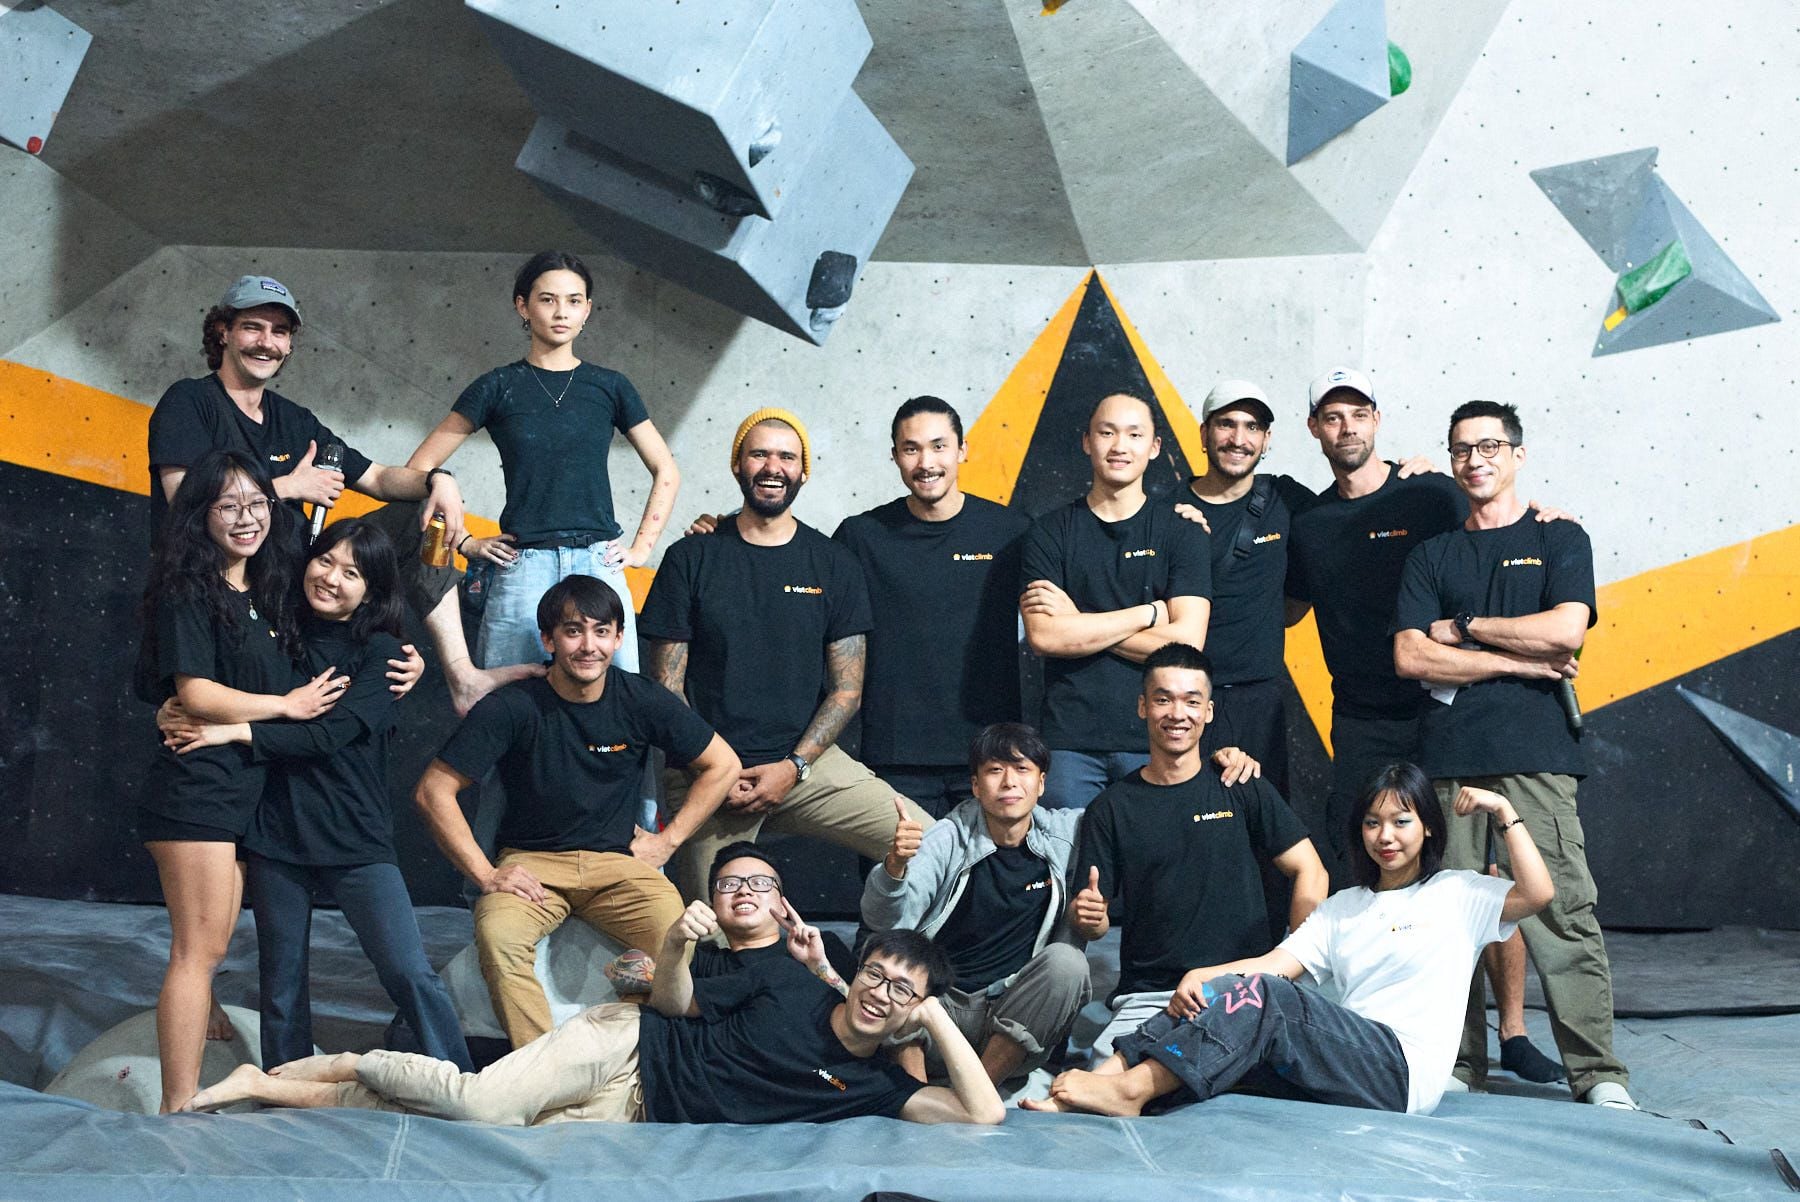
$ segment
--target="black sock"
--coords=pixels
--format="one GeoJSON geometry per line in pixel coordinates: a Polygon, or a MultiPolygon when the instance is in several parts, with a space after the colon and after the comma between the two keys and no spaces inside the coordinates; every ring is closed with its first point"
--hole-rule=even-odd
{"type": "Polygon", "coordinates": [[[1564,1079],[1565,1074],[1560,1064],[1548,1058],[1535,1047],[1527,1036],[1520,1035],[1501,1040],[1501,1047],[1500,1068],[1525,1080],[1537,1083],[1549,1083],[1564,1079]]]}

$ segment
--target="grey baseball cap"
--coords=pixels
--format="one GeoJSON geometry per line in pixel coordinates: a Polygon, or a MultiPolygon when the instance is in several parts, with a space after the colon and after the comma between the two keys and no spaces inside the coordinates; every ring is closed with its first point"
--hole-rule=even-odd
{"type": "Polygon", "coordinates": [[[1266,425],[1273,425],[1274,415],[1267,395],[1261,387],[1249,381],[1238,379],[1227,379],[1216,384],[1207,395],[1203,403],[1201,420],[1204,424],[1215,412],[1235,408],[1247,408],[1266,425]]]}
{"type": "Polygon", "coordinates": [[[293,296],[285,286],[270,277],[254,275],[245,275],[236,280],[227,290],[219,303],[221,307],[243,310],[271,304],[282,306],[290,311],[296,325],[301,324],[302,319],[293,296]]]}

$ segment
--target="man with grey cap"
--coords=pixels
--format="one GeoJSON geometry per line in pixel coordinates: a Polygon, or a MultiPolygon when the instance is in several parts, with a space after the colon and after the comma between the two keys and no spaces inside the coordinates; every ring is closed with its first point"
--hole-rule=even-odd
{"type": "MultiPolygon", "coordinates": [[[[290,359],[302,321],[296,298],[283,284],[267,276],[246,275],[235,281],[202,320],[202,350],[213,372],[203,377],[177,381],[167,389],[151,414],[148,438],[153,545],[171,498],[190,466],[211,450],[234,449],[254,456],[273,476],[276,493],[299,512],[303,503],[332,507],[345,487],[381,500],[423,501],[423,512],[410,506],[390,507],[371,516],[393,537],[404,563],[430,517],[442,514],[453,546],[464,520],[462,498],[454,478],[443,468],[428,472],[377,463],[343,442],[311,412],[268,387],[290,359]],[[335,443],[342,447],[339,468],[319,463],[320,454],[335,443]]],[[[454,591],[455,573],[445,570],[408,574],[408,597],[430,629],[445,664],[471,672],[454,591]]],[[[486,674],[476,697],[521,673],[512,670],[486,674]]]]}

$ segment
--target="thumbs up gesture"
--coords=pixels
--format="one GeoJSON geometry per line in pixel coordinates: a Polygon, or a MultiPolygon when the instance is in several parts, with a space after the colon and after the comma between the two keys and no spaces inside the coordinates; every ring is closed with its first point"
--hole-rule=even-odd
{"type": "Polygon", "coordinates": [[[904,879],[909,861],[918,853],[924,830],[923,824],[909,817],[903,798],[896,795],[893,799],[897,814],[897,823],[889,850],[884,858],[884,867],[888,874],[896,880],[904,879]]]}
{"type": "Polygon", "coordinates": [[[1075,895],[1071,902],[1069,915],[1071,924],[1084,939],[1091,940],[1100,938],[1109,928],[1107,909],[1107,900],[1100,890],[1099,874],[1097,866],[1090,866],[1086,886],[1075,895]]]}

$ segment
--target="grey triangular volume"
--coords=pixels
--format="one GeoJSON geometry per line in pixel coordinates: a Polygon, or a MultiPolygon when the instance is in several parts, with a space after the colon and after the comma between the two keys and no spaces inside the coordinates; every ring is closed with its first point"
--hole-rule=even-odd
{"type": "Polygon", "coordinates": [[[1793,817],[1800,818],[1800,737],[1743,714],[1720,703],[1698,695],[1680,685],[1674,691],[1696,709],[1727,745],[1786,806],[1793,817]]]}
{"type": "Polygon", "coordinates": [[[1612,331],[1601,330],[1593,353],[1595,357],[1682,341],[1767,323],[1778,318],[1725,292],[1695,274],[1679,282],[1658,301],[1626,319],[1612,331]]]}
{"type": "Polygon", "coordinates": [[[1627,240],[1637,222],[1641,208],[1651,193],[1658,148],[1651,147],[1598,158],[1587,159],[1531,171],[1532,179],[1584,239],[1614,272],[1624,271],[1627,240]]]}
{"type": "Polygon", "coordinates": [[[1705,229],[1659,177],[1655,182],[1667,209],[1673,231],[1684,243],[1695,277],[1738,301],[1747,309],[1762,314],[1760,321],[1747,321],[1721,327],[1721,330],[1781,320],[1779,315],[1705,229]]]}
{"type": "Polygon", "coordinates": [[[1293,164],[1385,104],[1390,99],[1387,66],[1386,24],[1383,0],[1339,0],[1290,54],[1290,91],[1287,164],[1293,164]]]}

